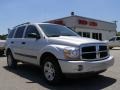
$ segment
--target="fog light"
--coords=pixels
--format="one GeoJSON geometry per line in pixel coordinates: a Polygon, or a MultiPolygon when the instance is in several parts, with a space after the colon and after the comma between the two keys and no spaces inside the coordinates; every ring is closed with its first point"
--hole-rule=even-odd
{"type": "Polygon", "coordinates": [[[83,70],[83,66],[82,65],[78,65],[78,71],[79,71],[83,70]]]}

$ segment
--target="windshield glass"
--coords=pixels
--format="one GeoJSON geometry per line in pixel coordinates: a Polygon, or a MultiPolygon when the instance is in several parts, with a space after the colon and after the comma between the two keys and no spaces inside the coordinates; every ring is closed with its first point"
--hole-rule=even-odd
{"type": "Polygon", "coordinates": [[[45,34],[49,37],[53,37],[66,36],[77,36],[79,35],[75,33],[75,32],[68,28],[60,25],[46,24],[39,24],[39,25],[42,29],[45,34]]]}

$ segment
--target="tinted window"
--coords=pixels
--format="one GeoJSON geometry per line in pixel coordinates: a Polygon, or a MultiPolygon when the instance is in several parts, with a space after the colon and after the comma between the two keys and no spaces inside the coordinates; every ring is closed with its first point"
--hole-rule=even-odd
{"type": "Polygon", "coordinates": [[[36,27],[31,25],[27,27],[25,35],[25,38],[28,38],[28,34],[35,33],[38,35],[40,35],[36,27]]]}
{"type": "Polygon", "coordinates": [[[120,40],[120,37],[117,37],[116,40],[120,40]]]}
{"type": "Polygon", "coordinates": [[[115,41],[115,38],[113,38],[108,41],[115,41]]]}
{"type": "Polygon", "coordinates": [[[12,38],[14,34],[15,30],[14,28],[13,30],[11,30],[8,36],[8,38],[12,38]]]}
{"type": "Polygon", "coordinates": [[[16,32],[14,38],[22,38],[24,32],[25,26],[20,26],[22,27],[18,27],[16,32]]]}

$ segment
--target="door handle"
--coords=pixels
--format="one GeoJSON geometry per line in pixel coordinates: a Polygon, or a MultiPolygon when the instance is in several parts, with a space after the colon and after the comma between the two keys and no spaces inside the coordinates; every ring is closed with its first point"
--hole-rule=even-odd
{"type": "Polygon", "coordinates": [[[13,40],[12,42],[11,40],[11,44],[14,44],[13,40]]]}
{"type": "Polygon", "coordinates": [[[22,42],[22,44],[26,44],[26,42],[22,42]]]}

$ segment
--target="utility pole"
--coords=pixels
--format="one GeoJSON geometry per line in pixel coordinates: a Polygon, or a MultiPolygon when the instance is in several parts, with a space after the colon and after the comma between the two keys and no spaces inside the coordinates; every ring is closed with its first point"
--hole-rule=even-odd
{"type": "Polygon", "coordinates": [[[115,23],[116,27],[116,36],[117,34],[117,25],[118,21],[116,20],[112,22],[114,22],[115,23]]]}

